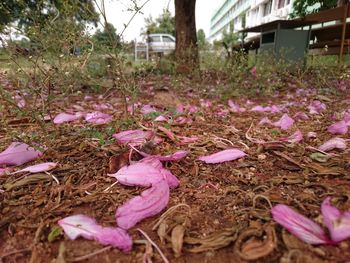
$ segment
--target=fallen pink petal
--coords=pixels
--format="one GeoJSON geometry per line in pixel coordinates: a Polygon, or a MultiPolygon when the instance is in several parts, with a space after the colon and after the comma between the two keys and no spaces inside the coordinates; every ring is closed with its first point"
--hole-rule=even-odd
{"type": "Polygon", "coordinates": [[[303,138],[303,135],[301,131],[299,130],[298,130],[290,136],[286,138],[282,138],[279,140],[284,141],[291,143],[296,143],[300,142],[303,138]]]}
{"type": "Polygon", "coordinates": [[[347,147],[346,141],[344,139],[335,137],[337,138],[333,138],[327,141],[318,148],[320,150],[326,152],[335,149],[341,150],[345,150],[347,147]]]}
{"type": "Polygon", "coordinates": [[[56,116],[53,120],[54,123],[57,124],[62,124],[62,123],[74,121],[83,118],[83,114],[73,114],[65,113],[61,113],[57,115],[56,116]]]}
{"type": "Polygon", "coordinates": [[[152,106],[147,104],[147,105],[142,106],[141,111],[141,113],[145,115],[148,114],[155,112],[157,112],[157,110],[153,107],[152,106]]]}
{"type": "Polygon", "coordinates": [[[327,196],[322,203],[321,207],[324,223],[327,227],[330,233],[330,234],[332,241],[336,242],[340,242],[350,237],[350,212],[346,211],[342,212],[337,208],[331,205],[331,198],[327,196]]]}
{"type": "Polygon", "coordinates": [[[28,162],[36,159],[43,155],[42,151],[37,150],[30,146],[24,143],[16,142],[12,142],[9,147],[1,153],[0,154],[0,166],[8,165],[11,166],[16,166],[21,165],[28,162]]]}
{"type": "Polygon", "coordinates": [[[312,101],[308,107],[310,115],[311,114],[319,114],[323,112],[327,108],[325,104],[317,100],[312,101]]]}
{"type": "Polygon", "coordinates": [[[235,160],[243,157],[247,155],[243,151],[236,149],[227,149],[229,150],[224,150],[207,156],[203,156],[198,158],[198,160],[200,160],[208,164],[212,164],[221,163],[223,162],[235,160]]]}
{"type": "Polygon", "coordinates": [[[148,163],[142,162],[137,163],[123,167],[114,174],[109,174],[109,176],[115,177],[120,183],[125,185],[132,186],[138,186],[149,187],[154,184],[164,179],[163,175],[160,173],[159,169],[155,168],[155,167],[148,163]]]}
{"type": "Polygon", "coordinates": [[[156,215],[162,211],[167,205],[169,200],[169,186],[166,180],[162,180],[150,188],[142,192],[141,195],[135,197],[127,201],[127,202],[117,209],[116,216],[117,225],[122,228],[127,230],[134,226],[139,222],[146,218],[156,215]]]}
{"type": "Polygon", "coordinates": [[[98,224],[95,219],[89,217],[84,215],[79,214],[64,218],[58,221],[58,223],[62,228],[67,236],[72,240],[74,240],[80,236],[86,239],[93,240],[98,242],[103,245],[110,245],[117,248],[121,249],[123,251],[130,251],[132,247],[132,240],[131,238],[124,229],[113,227],[104,227],[98,224]]]}
{"type": "Polygon", "coordinates": [[[336,135],[345,135],[348,131],[348,127],[347,123],[343,120],[338,122],[337,122],[328,127],[328,132],[329,132],[336,135]]]}
{"type": "Polygon", "coordinates": [[[287,115],[289,114],[284,114],[280,119],[279,121],[273,123],[273,125],[282,129],[282,130],[286,130],[292,127],[294,123],[294,120],[287,115]]]}
{"type": "Polygon", "coordinates": [[[271,209],[271,211],[274,220],[285,228],[291,233],[301,240],[307,243],[316,245],[321,244],[326,244],[331,243],[324,231],[320,226],[313,221],[298,213],[289,207],[285,205],[280,204],[275,206],[271,209]]]}
{"type": "Polygon", "coordinates": [[[265,117],[261,119],[258,124],[259,125],[272,124],[271,120],[267,117],[265,117]]]}
{"type": "Polygon", "coordinates": [[[112,121],[112,116],[108,114],[96,111],[97,112],[88,113],[86,114],[85,119],[87,122],[97,124],[104,124],[108,123],[112,121]]]}
{"type": "Polygon", "coordinates": [[[140,145],[144,143],[148,140],[152,138],[153,134],[153,132],[152,131],[132,130],[126,130],[128,131],[123,131],[113,135],[113,138],[117,140],[117,142],[121,144],[125,144],[140,145]]]}
{"type": "Polygon", "coordinates": [[[55,168],[59,164],[52,162],[46,162],[48,163],[43,163],[30,166],[27,167],[18,171],[13,172],[12,174],[23,173],[23,172],[34,173],[44,172],[49,171],[55,168]]]}

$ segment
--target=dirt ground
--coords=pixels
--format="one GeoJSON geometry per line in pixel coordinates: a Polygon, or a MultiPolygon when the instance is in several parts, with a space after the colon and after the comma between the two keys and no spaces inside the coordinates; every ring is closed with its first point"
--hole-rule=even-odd
{"type": "MultiPolygon", "coordinates": [[[[327,127],[334,122],[339,114],[350,107],[350,89],[330,93],[314,92],[308,86],[301,94],[298,87],[292,86],[272,96],[240,97],[231,99],[248,111],[238,113],[230,112],[227,101],[217,95],[215,83],[195,85],[189,80],[185,80],[180,84],[170,78],[155,77],[139,82],[140,92],[137,102],[154,105],[159,112],[172,111],[178,103],[197,106],[199,111],[185,114],[194,121],[189,124],[167,124],[154,122],[152,114],[144,115],[136,108],[133,117],[125,118],[123,102],[117,91],[91,95],[91,100],[84,99],[85,94],[79,94],[54,102],[51,108],[54,115],[77,105],[92,112],[94,104],[109,103],[112,107],[103,111],[113,115],[113,122],[103,125],[88,124],[81,121],[54,126],[48,121],[45,130],[27,117],[18,117],[6,108],[1,114],[0,139],[0,151],[4,150],[16,138],[45,145],[47,149],[41,158],[26,165],[43,162],[59,162],[59,167],[49,173],[4,175],[0,177],[0,262],[149,262],[145,258],[151,258],[153,262],[162,262],[160,254],[146,242],[138,229],[144,230],[159,247],[170,262],[350,262],[350,240],[344,241],[336,245],[309,245],[297,239],[273,220],[269,209],[276,204],[286,204],[322,225],[320,206],[325,197],[331,196],[333,204],[343,211],[350,209],[350,153],[348,149],[343,151],[332,151],[333,155],[327,160],[316,161],[310,157],[317,147],[327,140],[335,136],[327,132],[327,127]],[[108,175],[111,157],[117,157],[129,150],[127,146],[118,145],[111,137],[113,133],[136,128],[154,130],[164,140],[158,145],[146,145],[143,150],[153,154],[167,154],[180,150],[189,150],[189,156],[177,162],[167,162],[164,166],[180,179],[180,186],[171,191],[169,204],[163,212],[156,216],[144,220],[128,231],[134,240],[133,251],[125,253],[82,238],[72,241],[60,232],[48,241],[48,236],[57,230],[57,221],[70,215],[82,213],[91,216],[104,226],[115,226],[115,209],[131,197],[139,194],[144,189],[117,184],[104,191],[116,181],[108,175]],[[290,117],[300,110],[309,116],[309,120],[299,120],[287,131],[268,125],[258,125],[260,120],[267,116],[273,121],[277,121],[283,113],[261,113],[249,111],[254,105],[286,105],[290,117]],[[228,148],[239,148],[248,154],[243,159],[217,164],[206,164],[196,159],[200,156],[210,154],[228,148]],[[182,145],[171,140],[156,127],[165,126],[178,136],[198,136],[198,141],[182,145]],[[328,108],[320,114],[310,115],[306,106],[313,100],[321,100],[328,108]],[[291,144],[277,140],[293,134],[298,128],[305,136],[300,143],[291,144]],[[176,226],[184,227],[184,239],[171,233],[176,226]],[[306,134],[311,131],[317,134],[316,138],[308,139],[306,134]]],[[[349,133],[338,137],[350,140],[349,133]]],[[[141,158],[135,154],[134,159],[141,158]]]]}

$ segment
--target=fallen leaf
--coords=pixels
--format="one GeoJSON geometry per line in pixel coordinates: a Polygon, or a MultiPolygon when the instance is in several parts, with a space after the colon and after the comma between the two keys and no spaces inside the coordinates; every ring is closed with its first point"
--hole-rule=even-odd
{"type": "Polygon", "coordinates": [[[183,245],[183,241],[184,237],[185,229],[183,225],[176,225],[172,230],[171,234],[171,238],[172,248],[174,252],[176,258],[180,256],[181,256],[182,249],[183,245]]]}

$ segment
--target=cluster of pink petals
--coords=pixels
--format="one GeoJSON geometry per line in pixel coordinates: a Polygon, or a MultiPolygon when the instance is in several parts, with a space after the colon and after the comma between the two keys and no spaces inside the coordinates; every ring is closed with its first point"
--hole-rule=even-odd
{"type": "Polygon", "coordinates": [[[95,219],[89,217],[84,215],[79,214],[67,217],[58,221],[58,223],[62,228],[68,237],[72,240],[74,240],[80,236],[90,240],[95,240],[100,243],[104,245],[110,245],[114,247],[118,248],[124,251],[130,251],[132,247],[132,239],[125,230],[117,227],[104,227],[98,224],[95,219]]]}
{"type": "Polygon", "coordinates": [[[114,137],[116,139],[118,143],[123,144],[130,144],[135,146],[143,144],[148,140],[151,139],[154,134],[152,131],[132,130],[126,130],[128,131],[123,131],[113,135],[113,139],[114,137]]]}
{"type": "Polygon", "coordinates": [[[43,154],[41,151],[35,149],[24,143],[16,142],[12,142],[9,147],[2,152],[0,154],[0,166],[7,166],[5,165],[13,166],[17,166],[33,160],[39,157],[43,154]]]}
{"type": "Polygon", "coordinates": [[[129,229],[145,218],[153,216],[157,214],[167,206],[169,199],[170,189],[178,186],[180,181],[168,170],[162,167],[160,160],[179,160],[187,155],[187,152],[180,151],[166,157],[158,156],[149,156],[138,162],[122,168],[114,174],[110,174],[109,176],[115,177],[119,183],[130,186],[135,186],[150,187],[139,195],[131,199],[116,210],[116,219],[118,226],[124,229],[129,229]]]}
{"type": "Polygon", "coordinates": [[[206,100],[200,99],[200,103],[201,107],[206,108],[208,108],[212,106],[212,101],[208,100],[206,100]]]}
{"type": "Polygon", "coordinates": [[[320,150],[326,152],[334,149],[345,150],[347,148],[346,141],[344,139],[336,137],[337,138],[333,138],[327,141],[318,148],[320,150]]]}
{"type": "Polygon", "coordinates": [[[293,133],[293,134],[286,138],[280,138],[281,141],[285,141],[291,143],[296,143],[300,142],[303,138],[303,134],[302,133],[300,130],[297,130],[297,131],[293,133]]]}
{"type": "Polygon", "coordinates": [[[312,101],[308,107],[310,115],[311,114],[319,114],[323,111],[326,110],[326,105],[320,101],[316,100],[315,100],[313,101],[312,101]]]}
{"type": "Polygon", "coordinates": [[[229,150],[224,150],[207,156],[203,156],[198,158],[198,160],[200,160],[208,164],[212,164],[221,163],[223,162],[235,160],[243,157],[246,156],[246,153],[238,149],[227,149],[229,150]]]}
{"type": "Polygon", "coordinates": [[[275,105],[263,107],[264,106],[256,105],[258,106],[254,106],[251,110],[251,111],[258,112],[267,112],[276,113],[281,112],[281,108],[275,105]]]}
{"type": "Polygon", "coordinates": [[[85,116],[85,120],[90,123],[99,124],[104,124],[108,123],[112,121],[112,116],[108,114],[97,111],[96,112],[88,113],[85,116]]]}
{"type": "Polygon", "coordinates": [[[230,108],[230,111],[237,113],[241,112],[245,112],[247,110],[244,108],[242,108],[232,100],[230,100],[232,99],[228,100],[228,104],[230,108]]]}
{"type": "Polygon", "coordinates": [[[288,114],[284,114],[280,119],[279,121],[273,123],[273,125],[282,129],[282,130],[286,130],[292,127],[294,123],[294,121],[290,116],[289,118],[288,114]]]}
{"type": "Polygon", "coordinates": [[[328,197],[322,202],[321,209],[324,223],[328,229],[330,234],[330,239],[321,227],[313,221],[296,212],[288,206],[280,204],[273,207],[271,211],[274,219],[277,222],[298,238],[307,243],[316,245],[321,244],[335,244],[349,238],[350,236],[350,212],[342,212],[330,204],[330,197],[328,197]]]}
{"type": "Polygon", "coordinates": [[[57,115],[56,116],[53,121],[56,124],[62,124],[62,123],[74,121],[82,118],[86,115],[84,114],[86,113],[78,112],[73,114],[65,113],[61,113],[57,115]]]}

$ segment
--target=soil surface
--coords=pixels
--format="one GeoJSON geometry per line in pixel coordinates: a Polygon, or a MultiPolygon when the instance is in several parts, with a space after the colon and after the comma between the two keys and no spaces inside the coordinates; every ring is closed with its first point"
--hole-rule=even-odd
{"type": "MultiPolygon", "coordinates": [[[[101,94],[78,94],[57,100],[50,105],[52,117],[61,112],[69,111],[94,111],[100,104],[109,104],[108,108],[99,110],[113,115],[113,121],[107,124],[97,125],[79,121],[56,125],[48,118],[43,127],[26,116],[21,117],[7,107],[1,112],[0,141],[0,151],[4,150],[12,141],[21,140],[27,143],[36,143],[48,148],[42,157],[12,170],[43,162],[59,162],[59,167],[47,173],[31,174],[7,174],[0,176],[0,262],[163,262],[159,252],[149,244],[138,229],[143,230],[171,262],[345,262],[350,260],[350,240],[344,241],[336,245],[310,245],[296,238],[273,220],[270,207],[280,204],[285,204],[318,223],[324,228],[320,205],[327,196],[332,197],[332,204],[343,211],[350,209],[350,153],[348,149],[340,151],[334,150],[318,159],[314,157],[318,147],[326,141],[334,137],[349,139],[349,135],[334,135],[328,132],[327,127],[342,118],[342,112],[350,108],[350,89],[325,93],[306,87],[298,87],[294,85],[270,96],[244,97],[230,98],[247,111],[231,112],[226,100],[217,95],[218,83],[200,84],[184,79],[180,82],[167,77],[153,77],[139,82],[140,93],[132,116],[125,117],[123,99],[117,91],[109,90],[101,94]],[[154,131],[163,141],[156,145],[147,143],[141,148],[145,153],[166,155],[179,150],[189,150],[189,156],[177,162],[167,162],[163,164],[180,180],[180,187],[171,190],[169,204],[159,215],[147,218],[128,231],[134,242],[133,249],[126,253],[114,248],[81,238],[71,240],[58,228],[57,221],[72,214],[84,214],[96,219],[102,226],[116,226],[115,215],[116,208],[145,189],[114,184],[116,180],[106,174],[128,162],[129,147],[116,143],[111,134],[130,129],[145,129],[154,131]],[[247,154],[243,159],[215,164],[206,164],[196,159],[201,156],[211,154],[228,148],[238,148],[247,154]],[[292,117],[298,112],[305,112],[308,120],[296,120],[291,129],[284,130],[269,124],[257,125],[264,116],[275,122],[285,113],[292,117]],[[167,123],[153,121],[158,113],[141,114],[140,110],[143,104],[151,104],[159,113],[172,115],[172,120],[167,123]],[[198,136],[197,142],[181,143],[176,139],[172,140],[157,127],[166,127],[178,136],[198,136]],[[254,112],[249,109],[258,105],[282,105],[283,113],[254,112]],[[310,114],[307,107],[313,100],[319,100],[328,107],[319,114],[310,114]],[[289,143],[282,140],[299,129],[303,134],[303,140],[298,143],[289,143]],[[182,114],[174,115],[175,109],[179,104],[197,106],[182,114]],[[175,121],[178,116],[189,117],[193,122],[182,124],[175,121]],[[316,132],[316,138],[308,138],[308,132],[316,132]]],[[[3,80],[10,92],[15,90],[2,76],[3,80]]],[[[35,103],[28,96],[26,109],[35,103]]],[[[131,160],[137,160],[142,157],[134,152],[131,160]]]]}

